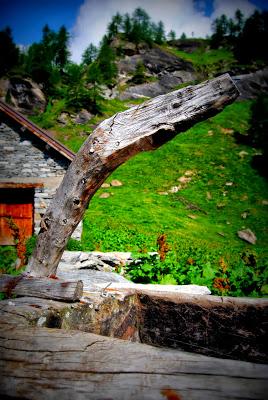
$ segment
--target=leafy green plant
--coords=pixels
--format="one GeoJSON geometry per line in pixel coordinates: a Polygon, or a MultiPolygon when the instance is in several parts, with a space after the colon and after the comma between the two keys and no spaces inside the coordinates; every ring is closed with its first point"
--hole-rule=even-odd
{"type": "Polygon", "coordinates": [[[32,236],[26,240],[26,257],[27,263],[31,256],[36,245],[37,240],[37,236],[35,235],[32,236]]]}
{"type": "Polygon", "coordinates": [[[76,240],[77,239],[70,238],[68,241],[66,248],[66,250],[71,251],[82,251],[83,249],[83,247],[80,241],[76,240]]]}
{"type": "Polygon", "coordinates": [[[1,273],[11,274],[15,274],[17,273],[16,268],[17,252],[15,246],[0,246],[0,269],[1,273]]]}

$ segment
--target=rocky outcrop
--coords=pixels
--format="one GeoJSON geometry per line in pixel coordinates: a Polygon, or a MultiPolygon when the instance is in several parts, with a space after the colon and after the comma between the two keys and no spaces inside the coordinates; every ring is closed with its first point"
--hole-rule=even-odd
{"type": "Polygon", "coordinates": [[[259,94],[263,94],[268,92],[268,67],[261,70],[255,72],[242,75],[234,76],[233,79],[240,93],[240,99],[251,99],[256,98],[259,94]]]}
{"type": "Polygon", "coordinates": [[[25,114],[30,115],[37,112],[44,112],[46,105],[46,99],[44,94],[38,85],[38,84],[29,79],[17,77],[13,77],[9,79],[0,79],[0,95],[2,100],[6,101],[10,104],[17,110],[25,114]]]}
{"type": "Polygon", "coordinates": [[[190,82],[194,77],[193,73],[186,71],[176,71],[172,73],[166,72],[159,74],[159,80],[155,82],[139,84],[140,85],[131,86],[123,92],[119,96],[121,100],[143,97],[155,97],[159,95],[167,93],[175,89],[175,87],[185,82],[190,82]]]}
{"type": "Polygon", "coordinates": [[[141,97],[154,97],[166,93],[183,83],[195,80],[196,76],[195,72],[191,63],[183,60],[164,50],[159,47],[152,47],[154,48],[143,49],[139,49],[138,54],[134,54],[133,56],[126,56],[118,62],[119,80],[124,83],[130,84],[130,86],[119,95],[120,99],[136,98],[141,97]],[[154,81],[137,85],[131,85],[131,79],[136,67],[138,63],[142,63],[146,70],[146,77],[153,77],[154,81]]]}

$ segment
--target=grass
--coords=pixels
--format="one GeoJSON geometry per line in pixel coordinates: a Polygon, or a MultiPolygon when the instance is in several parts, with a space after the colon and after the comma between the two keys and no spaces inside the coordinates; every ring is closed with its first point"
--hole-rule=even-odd
{"type": "Polygon", "coordinates": [[[108,231],[112,231],[114,236],[123,236],[128,232],[128,242],[124,250],[136,250],[140,240],[138,233],[146,237],[146,245],[149,250],[155,250],[156,237],[161,232],[165,232],[174,247],[181,239],[205,244],[209,248],[217,248],[224,251],[231,247],[240,251],[250,246],[237,237],[237,230],[247,227],[256,233],[258,240],[254,248],[263,252],[266,242],[267,210],[262,201],[268,198],[267,183],[250,165],[251,158],[256,150],[236,143],[232,133],[237,130],[242,133],[247,131],[250,108],[250,101],[245,102],[237,102],[227,108],[217,116],[197,125],[154,152],[141,153],[116,170],[108,180],[117,179],[123,182],[123,186],[100,189],[93,199],[85,216],[83,242],[84,246],[90,248],[93,244],[103,250],[116,250],[118,243],[113,244],[109,238],[109,244],[104,241],[108,231]],[[178,179],[191,171],[191,181],[176,193],[168,193],[171,188],[180,184],[178,179]],[[94,240],[94,231],[103,231],[103,239],[94,240]],[[98,198],[104,191],[112,195],[106,199],[98,198]],[[240,216],[244,213],[248,213],[246,219],[240,216]]]}
{"type": "MultiPolygon", "coordinates": [[[[268,192],[267,181],[251,167],[251,160],[256,150],[236,142],[234,133],[239,132],[244,135],[249,127],[251,101],[237,101],[216,116],[195,126],[155,151],[141,153],[117,169],[108,179],[107,184],[116,179],[122,182],[123,186],[102,188],[94,196],[84,217],[82,241],[78,246],[85,250],[118,251],[129,251],[139,254],[158,250],[157,239],[160,234],[164,234],[171,250],[168,254],[167,264],[162,264],[156,261],[145,262],[145,272],[132,270],[141,279],[148,279],[148,271],[160,282],[171,282],[205,284],[216,294],[247,295],[268,295],[267,276],[267,208],[268,192]],[[256,244],[252,245],[238,238],[237,231],[250,228],[258,238],[256,244]],[[110,197],[104,198],[99,197],[104,193],[108,193],[110,197]],[[224,285],[231,287],[225,290],[224,285]]],[[[60,101],[53,104],[36,122],[49,126],[56,137],[75,152],[100,121],[144,100],[121,101],[116,99],[102,102],[103,115],[94,117],[85,125],[78,126],[72,123],[60,128],[56,123],[56,117],[64,108],[64,104],[60,101]]],[[[226,50],[214,51],[197,51],[191,54],[168,48],[174,54],[192,62],[201,75],[209,76],[227,69],[234,61],[232,54],[226,50]]]]}
{"type": "Polygon", "coordinates": [[[202,78],[209,78],[214,76],[217,74],[230,70],[236,61],[233,54],[230,50],[224,48],[215,50],[211,49],[209,50],[202,47],[191,53],[185,52],[169,46],[165,45],[164,49],[174,55],[187,61],[192,63],[194,68],[201,77],[202,78]]]}
{"type": "MultiPolygon", "coordinates": [[[[117,169],[106,182],[117,179],[124,184],[120,187],[113,187],[99,190],[92,200],[84,218],[84,228],[82,243],[84,249],[144,251],[149,250],[156,251],[156,238],[161,233],[165,233],[173,249],[179,248],[181,242],[187,242],[225,253],[230,249],[239,252],[252,247],[260,254],[264,254],[266,243],[267,210],[261,201],[268,199],[267,182],[249,165],[255,150],[249,147],[237,144],[234,138],[233,131],[247,132],[251,101],[233,103],[215,117],[198,124],[186,132],[181,134],[158,150],[139,154],[117,169]],[[255,246],[249,245],[237,237],[237,230],[248,228],[255,232],[258,240],[255,246]],[[169,193],[170,189],[180,185],[179,178],[184,176],[186,171],[191,171],[191,181],[187,183],[176,193],[169,193]],[[108,192],[111,196],[105,199],[98,197],[104,192],[108,192]]],[[[73,125],[53,130],[58,138],[76,152],[95,125],[101,120],[127,108],[129,102],[112,100],[104,103],[104,116],[96,116],[87,125],[79,126],[73,125]]]]}

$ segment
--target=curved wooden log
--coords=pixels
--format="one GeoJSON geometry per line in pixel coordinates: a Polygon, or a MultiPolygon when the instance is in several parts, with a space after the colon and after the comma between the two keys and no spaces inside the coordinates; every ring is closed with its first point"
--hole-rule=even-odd
{"type": "Polygon", "coordinates": [[[196,123],[214,115],[236,99],[238,91],[229,75],[225,74],[219,77],[195,86],[191,86],[152,99],[118,114],[102,122],[89,137],[79,151],[69,168],[61,184],[42,221],[36,248],[27,268],[27,272],[34,276],[48,276],[56,273],[57,267],[67,242],[72,233],[80,221],[91,198],[109,175],[119,166],[134,155],[142,151],[156,149],[173,138],[179,133],[188,129],[196,123]]]}

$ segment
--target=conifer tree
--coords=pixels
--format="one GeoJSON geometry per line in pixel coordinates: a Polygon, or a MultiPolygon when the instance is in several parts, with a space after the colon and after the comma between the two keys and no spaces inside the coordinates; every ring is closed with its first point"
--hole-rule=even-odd
{"type": "Polygon", "coordinates": [[[94,44],[90,43],[90,44],[85,50],[82,55],[82,64],[85,65],[90,65],[92,62],[96,60],[98,53],[98,49],[94,44]]]}
{"type": "Polygon", "coordinates": [[[99,68],[101,72],[104,84],[110,85],[114,83],[114,78],[116,77],[117,73],[117,68],[115,62],[115,55],[114,51],[109,45],[109,40],[106,34],[103,38],[101,46],[97,60],[98,62],[99,68]]]}
{"type": "Polygon", "coordinates": [[[11,29],[7,26],[4,30],[0,31],[0,52],[1,56],[0,61],[0,76],[4,75],[6,73],[12,68],[18,64],[19,60],[19,49],[18,49],[13,41],[11,29]]]}
{"type": "Polygon", "coordinates": [[[174,41],[172,40],[176,40],[176,34],[174,30],[170,30],[167,36],[168,36],[169,40],[174,41]]]}
{"type": "Polygon", "coordinates": [[[55,59],[55,64],[62,70],[67,63],[69,59],[70,53],[68,50],[68,48],[69,34],[65,26],[62,26],[56,36],[55,41],[56,50],[55,59]]]}

